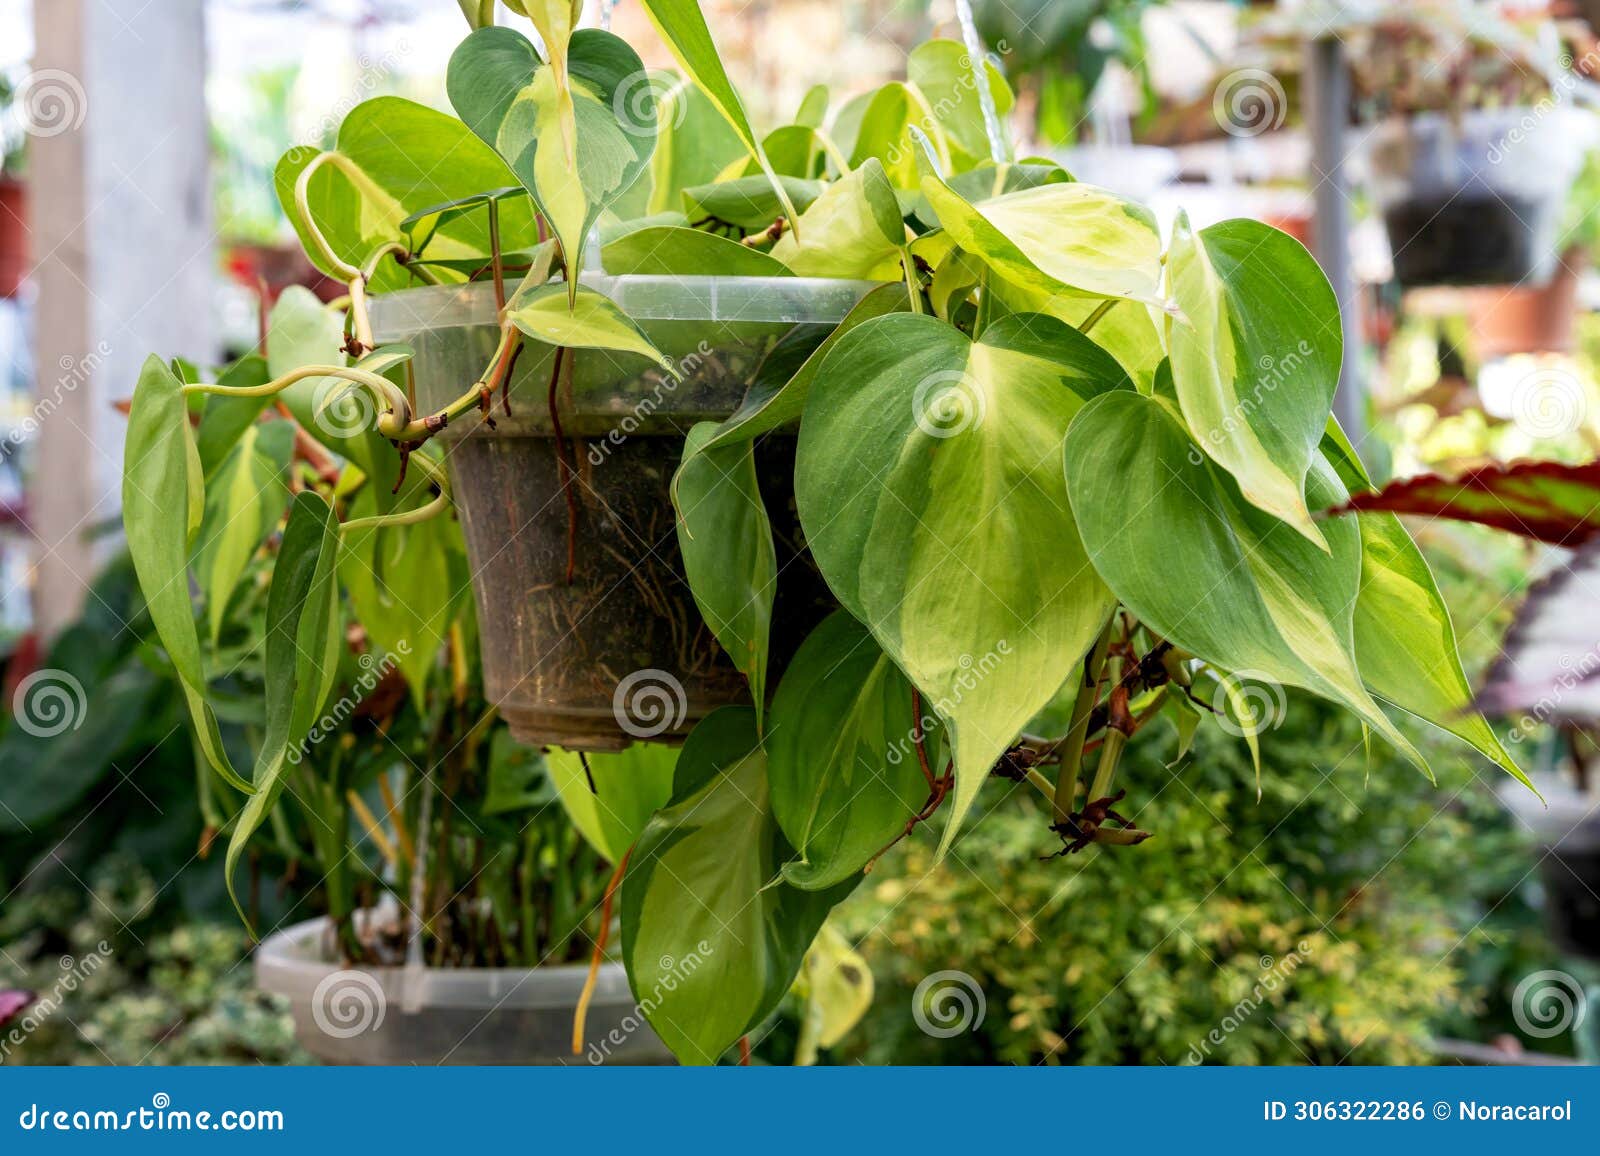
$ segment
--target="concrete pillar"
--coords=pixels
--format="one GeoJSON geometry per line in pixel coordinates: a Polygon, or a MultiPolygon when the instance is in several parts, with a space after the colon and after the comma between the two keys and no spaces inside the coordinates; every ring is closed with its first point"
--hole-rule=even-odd
{"type": "Polygon", "coordinates": [[[36,333],[39,439],[29,497],[37,554],[35,605],[37,625],[49,635],[74,618],[107,548],[89,541],[88,533],[119,516],[124,419],[113,403],[130,395],[141,363],[150,352],[209,361],[213,355],[210,297],[214,273],[208,165],[203,0],[168,0],[140,6],[113,0],[33,0],[36,49],[31,83],[35,128],[29,147],[31,238],[37,288],[36,333]],[[57,103],[41,103],[47,91],[57,103]]]}
{"type": "Polygon", "coordinates": [[[1345,166],[1348,157],[1350,81],[1341,43],[1332,36],[1313,40],[1307,46],[1303,85],[1307,103],[1306,114],[1313,150],[1311,178],[1315,208],[1313,251],[1333,287],[1340,305],[1344,335],[1344,360],[1332,411],[1358,450],[1365,436],[1365,392],[1362,362],[1364,352],[1358,289],[1352,269],[1350,243],[1352,220],[1350,178],[1345,166]]]}

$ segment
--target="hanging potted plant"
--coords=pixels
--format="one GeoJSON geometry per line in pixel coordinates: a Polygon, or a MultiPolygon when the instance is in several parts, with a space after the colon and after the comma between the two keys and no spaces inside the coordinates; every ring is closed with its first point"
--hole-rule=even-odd
{"type": "Polygon", "coordinates": [[[1369,154],[1374,200],[1388,231],[1396,278],[1402,286],[1544,284],[1557,272],[1567,197],[1594,136],[1593,118],[1576,104],[1590,80],[1571,69],[1571,56],[1557,60],[1555,28],[1546,21],[1505,16],[1454,0],[1408,6],[1404,14],[1357,20],[1336,30],[1349,43],[1359,116],[1373,124],[1369,154]]]}
{"type": "MultiPolygon", "coordinates": [[[[149,361],[130,410],[124,507],[133,558],[167,654],[182,677],[201,755],[244,801],[227,826],[235,864],[276,812],[293,760],[339,684],[348,600],[369,637],[432,639],[414,623],[473,589],[486,699],[522,739],[547,743],[550,783],[578,830],[608,862],[623,965],[640,1013],[680,1061],[712,1063],[761,1025],[788,994],[829,913],[889,846],[936,819],[947,849],[995,776],[1043,792],[1052,806],[1041,849],[1059,854],[1137,846],[1141,783],[1117,784],[1126,745],[1159,716],[1186,732],[1218,713],[1254,746],[1263,722],[1250,687],[1259,681],[1304,687],[1345,706],[1401,751],[1417,756],[1381,702],[1431,721],[1521,776],[1469,701],[1447,613],[1420,554],[1391,515],[1317,522],[1310,514],[1365,484],[1361,465],[1328,415],[1342,351],[1334,293],[1300,244],[1256,221],[1161,233],[1147,208],[1041,163],[1010,161],[992,81],[958,42],[934,41],[913,53],[908,80],[887,85],[847,119],[814,92],[791,124],[757,135],[689,0],[645,2],[685,78],[660,82],[609,32],[577,30],[568,0],[517,0],[546,51],[514,27],[476,27],[453,55],[448,86],[455,117],[389,98],[353,110],[332,150],[292,152],[278,168],[279,191],[315,263],[350,290],[331,310],[287,293],[274,316],[266,371],[251,381],[199,380],[149,361]],[[263,730],[246,774],[218,736],[219,655],[198,636],[187,574],[217,487],[198,452],[206,424],[269,404],[281,406],[331,463],[301,488],[267,556],[263,730]],[[682,184],[704,112],[724,119],[739,150],[711,183],[682,184]],[[466,566],[450,551],[451,509],[460,513],[466,566]]],[[[602,912],[592,962],[613,941],[602,912]]]]}
{"type": "Polygon", "coordinates": [[[1543,286],[1519,285],[1465,290],[1468,323],[1477,356],[1486,361],[1519,354],[1546,353],[1571,353],[1576,346],[1577,324],[1582,307],[1579,297],[1580,283],[1600,240],[1600,221],[1593,209],[1600,194],[1600,152],[1590,152],[1569,194],[1558,236],[1562,249],[1556,270],[1543,286]]]}

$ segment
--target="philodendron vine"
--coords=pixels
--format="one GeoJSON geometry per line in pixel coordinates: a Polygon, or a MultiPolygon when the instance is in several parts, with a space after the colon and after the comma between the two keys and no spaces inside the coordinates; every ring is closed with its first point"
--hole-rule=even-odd
{"type": "Polygon", "coordinates": [[[374,640],[424,638],[409,678],[440,658],[439,627],[463,611],[459,538],[448,527],[449,463],[431,439],[447,426],[548,405],[570,498],[578,456],[561,434],[560,363],[599,349],[683,373],[582,272],[596,247],[607,274],[849,279],[860,301],[833,331],[777,340],[738,411],[687,430],[674,492],[685,577],[708,626],[751,686],[751,703],[705,716],[682,747],[671,775],[638,775],[638,753],[547,756],[574,821],[619,868],[622,955],[657,1033],[686,1061],[711,1062],[775,1010],[828,914],[886,849],[938,815],[948,849],[992,776],[1031,785],[1046,801],[1041,856],[1139,844],[1140,785],[1117,780],[1126,745],[1159,716],[1186,738],[1215,715],[1258,746],[1251,682],[1299,687],[1344,705],[1385,741],[1418,759],[1394,716],[1425,718],[1521,777],[1470,699],[1448,614],[1421,555],[1392,514],[1319,517],[1370,484],[1329,411],[1343,353],[1337,303],[1317,264],[1295,240],[1253,220],[1161,231],[1150,210],[1037,159],[992,160],[978,85],[1009,110],[1006,82],[953,41],[932,41],[911,54],[907,78],[841,104],[814,90],[791,125],[756,134],[691,0],[645,0],[685,77],[648,76],[631,48],[605,31],[576,30],[570,3],[518,0],[545,47],[463,0],[474,29],[452,57],[447,90],[459,119],[391,97],[352,110],[331,152],[292,151],[278,167],[278,191],[314,262],[350,287],[330,308],[292,294],[277,306],[259,379],[202,382],[151,359],[130,412],[124,509],[135,561],[164,645],[185,686],[203,756],[247,800],[231,826],[230,861],[271,814],[288,756],[334,692],[347,614],[374,640]],[[266,727],[251,770],[238,769],[218,739],[212,704],[219,656],[197,629],[189,572],[207,603],[227,599],[240,564],[197,566],[221,535],[233,553],[276,552],[268,606],[266,727]],[[437,413],[416,410],[409,348],[374,343],[369,294],[473,281],[493,283],[500,339],[483,372],[437,413]],[[807,553],[839,604],[781,671],[768,662],[776,590],[785,582],[755,469],[766,438],[798,435],[793,488],[807,553]],[[214,464],[268,409],[333,466],[299,471],[285,525],[255,509],[249,471],[232,470],[225,497],[214,464]],[[528,342],[559,349],[547,396],[512,395],[511,372],[528,342]]]}

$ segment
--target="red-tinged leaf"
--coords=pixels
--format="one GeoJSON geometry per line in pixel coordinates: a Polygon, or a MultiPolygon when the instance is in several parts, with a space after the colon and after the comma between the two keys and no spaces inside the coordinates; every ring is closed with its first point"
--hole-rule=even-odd
{"type": "Polygon", "coordinates": [[[1521,726],[1563,719],[1589,722],[1600,716],[1600,542],[1599,538],[1581,549],[1563,566],[1535,585],[1524,600],[1478,695],[1477,706],[1486,711],[1522,715],[1521,726]]]}
{"type": "Polygon", "coordinates": [[[1355,511],[1381,511],[1437,517],[1482,524],[1558,546],[1576,547],[1600,532],[1600,460],[1576,466],[1550,462],[1527,462],[1509,466],[1483,466],[1454,479],[1425,475],[1394,482],[1378,491],[1359,494],[1331,513],[1355,511]]]}
{"type": "Polygon", "coordinates": [[[4,1028],[33,1003],[36,998],[34,992],[17,990],[0,990],[0,1028],[4,1028]]]}

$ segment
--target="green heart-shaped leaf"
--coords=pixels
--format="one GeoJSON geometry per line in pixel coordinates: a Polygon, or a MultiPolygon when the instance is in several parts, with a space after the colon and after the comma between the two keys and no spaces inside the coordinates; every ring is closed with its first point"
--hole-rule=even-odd
{"type": "Polygon", "coordinates": [[[122,506],[129,551],[154,627],[176,670],[201,748],[211,766],[227,783],[248,795],[255,789],[234,769],[223,745],[215,714],[206,700],[207,684],[189,588],[188,567],[189,557],[188,528],[194,518],[190,462],[193,444],[187,406],[180,381],[158,357],[146,360],[132,398],[125,443],[122,506]]]}
{"type": "Polygon", "coordinates": [[[580,754],[553,748],[545,753],[546,766],[565,810],[588,842],[610,861],[617,862],[629,851],[654,813],[669,802],[673,791],[674,772],[680,752],[677,748],[657,743],[635,743],[621,752],[580,754]]]}
{"type": "MultiPolygon", "coordinates": [[[[1230,474],[1207,459],[1193,442],[1171,402],[1128,393],[1099,398],[1084,407],[1067,434],[1065,453],[1070,500],[1094,567],[1128,609],[1157,635],[1226,671],[1304,688],[1348,707],[1421,766],[1421,758],[1367,693],[1357,668],[1354,615],[1363,565],[1358,528],[1347,523],[1326,522],[1328,550],[1319,549],[1289,526],[1246,501],[1230,474]]],[[[1318,460],[1308,475],[1307,490],[1330,504],[1345,490],[1331,467],[1318,460]]]]}
{"type": "MultiPolygon", "coordinates": [[[[1354,621],[1356,655],[1361,676],[1374,695],[1462,739],[1519,780],[1529,781],[1480,713],[1472,708],[1473,694],[1462,667],[1451,617],[1426,560],[1396,516],[1382,511],[1357,515],[1362,545],[1362,571],[1354,621]]],[[[1371,480],[1342,431],[1331,418],[1321,451],[1351,493],[1372,492],[1371,480]]]]}
{"type": "Polygon", "coordinates": [[[991,325],[978,341],[926,314],[895,314],[864,322],[837,343],[818,372],[802,420],[796,472],[797,502],[809,544],[832,590],[952,726],[956,784],[947,847],[995,762],[1071,673],[1104,623],[1112,597],[1087,561],[1068,503],[1059,450],[1068,425],[1085,400],[1108,391],[1132,390],[1125,374],[1105,352],[1062,322],[1038,315],[1011,316],[991,325]],[[1040,565],[1040,549],[1050,551],[1049,565],[1040,565]]]}
{"type": "Polygon", "coordinates": [[[721,236],[680,226],[646,227],[630,232],[604,246],[602,263],[607,275],[643,275],[784,277],[793,275],[790,269],[771,255],[721,236]]]}
{"type": "Polygon", "coordinates": [[[793,983],[805,953],[832,908],[855,886],[855,878],[824,892],[801,891],[778,878],[778,869],[793,853],[772,815],[765,756],[760,746],[753,710],[725,706],[700,721],[679,754],[672,802],[649,822],[634,848],[621,890],[623,955],[632,989],[658,1035],[684,1064],[712,1064],[742,1035],[772,1012],[793,983]]]}
{"type": "Polygon", "coordinates": [[[695,424],[686,440],[683,461],[671,486],[677,516],[677,535],[685,571],[694,599],[714,636],[747,679],[760,723],[764,708],[770,628],[778,577],[776,555],[771,526],[758,484],[752,444],[744,443],[700,453],[700,448],[718,430],[715,422],[695,424]]]}
{"type": "Polygon", "coordinates": [[[1233,475],[1247,500],[1289,523],[1319,547],[1324,539],[1308,512],[1305,487],[1337,385],[1343,349],[1338,302],[1324,274],[1305,248],[1289,236],[1256,221],[1230,220],[1195,233],[1180,214],[1168,258],[1172,294],[1182,314],[1169,325],[1168,338],[1173,381],[1183,417],[1200,448],[1233,475]]]}
{"type": "Polygon", "coordinates": [[[255,791],[237,817],[225,858],[225,873],[229,893],[242,918],[249,922],[234,886],[237,864],[251,838],[265,821],[281,795],[285,765],[300,761],[298,747],[317,720],[337,673],[337,645],[341,635],[336,568],[339,546],[339,522],[322,497],[304,490],[295,499],[284,532],[268,595],[265,646],[266,725],[253,776],[255,791]]]}
{"type": "Polygon", "coordinates": [[[939,176],[930,174],[922,180],[922,191],[955,243],[988,265],[994,272],[1026,289],[1053,294],[1074,294],[1127,299],[1164,307],[1160,286],[1161,242],[1155,218],[1148,208],[1110,191],[1077,182],[1054,183],[1020,190],[977,202],[969,201],[939,176]]]}
{"type": "MultiPolygon", "coordinates": [[[[684,189],[682,196],[684,212],[691,225],[706,221],[724,222],[748,232],[766,228],[787,211],[773,184],[764,177],[743,177],[732,180],[694,186],[684,189]]],[[[824,182],[784,177],[778,179],[784,190],[784,198],[801,214],[819,197],[826,187],[824,182]]]]}
{"type": "Polygon", "coordinates": [[[906,242],[906,230],[893,189],[877,160],[871,160],[828,186],[820,197],[801,215],[802,230],[785,234],[773,247],[772,256],[800,276],[892,281],[899,273],[899,251],[906,242]]]}
{"type": "MultiPolygon", "coordinates": [[[[311,177],[306,191],[309,214],[339,259],[357,267],[382,243],[404,240],[403,221],[418,211],[516,183],[505,162],[453,116],[398,97],[385,96],[362,102],[350,111],[340,126],[335,148],[340,163],[323,165],[311,177]]],[[[459,216],[441,225],[427,246],[429,258],[483,265],[492,253],[486,215],[480,212],[459,216]]],[[[336,274],[300,218],[294,193],[302,172],[319,155],[316,148],[291,149],[278,163],[274,178],[278,196],[308,255],[326,274],[336,274]]],[[[499,221],[502,251],[509,252],[536,244],[537,234],[531,206],[525,201],[502,203],[499,221]]],[[[406,273],[387,260],[379,265],[370,288],[379,292],[416,284],[406,273]]],[[[441,272],[444,280],[466,280],[465,273],[441,272]]]]}
{"type": "Polygon", "coordinates": [[[607,297],[590,289],[578,289],[570,299],[565,285],[555,283],[520,288],[506,307],[506,318],[528,337],[554,347],[600,349],[637,354],[651,359],[669,372],[673,372],[673,365],[650,341],[632,319],[607,297]]]}
{"type": "Polygon", "coordinates": [[[807,637],[785,672],[774,700],[766,746],[774,815],[800,858],[783,866],[784,879],[809,891],[830,887],[853,876],[902,832],[931,795],[915,748],[914,735],[920,726],[929,760],[939,759],[938,720],[915,718],[912,685],[859,622],[843,611],[831,615],[807,637]]]}
{"type": "Polygon", "coordinates": [[[560,242],[574,288],[588,233],[604,209],[625,193],[648,165],[656,132],[656,108],[648,77],[637,55],[623,41],[601,30],[583,30],[571,35],[567,65],[569,86],[561,86],[558,69],[546,65],[531,42],[512,28],[492,27],[472,32],[452,54],[446,83],[451,103],[464,123],[502,157],[532,196],[560,242]],[[576,155],[571,162],[563,145],[564,93],[571,93],[576,155]]]}

